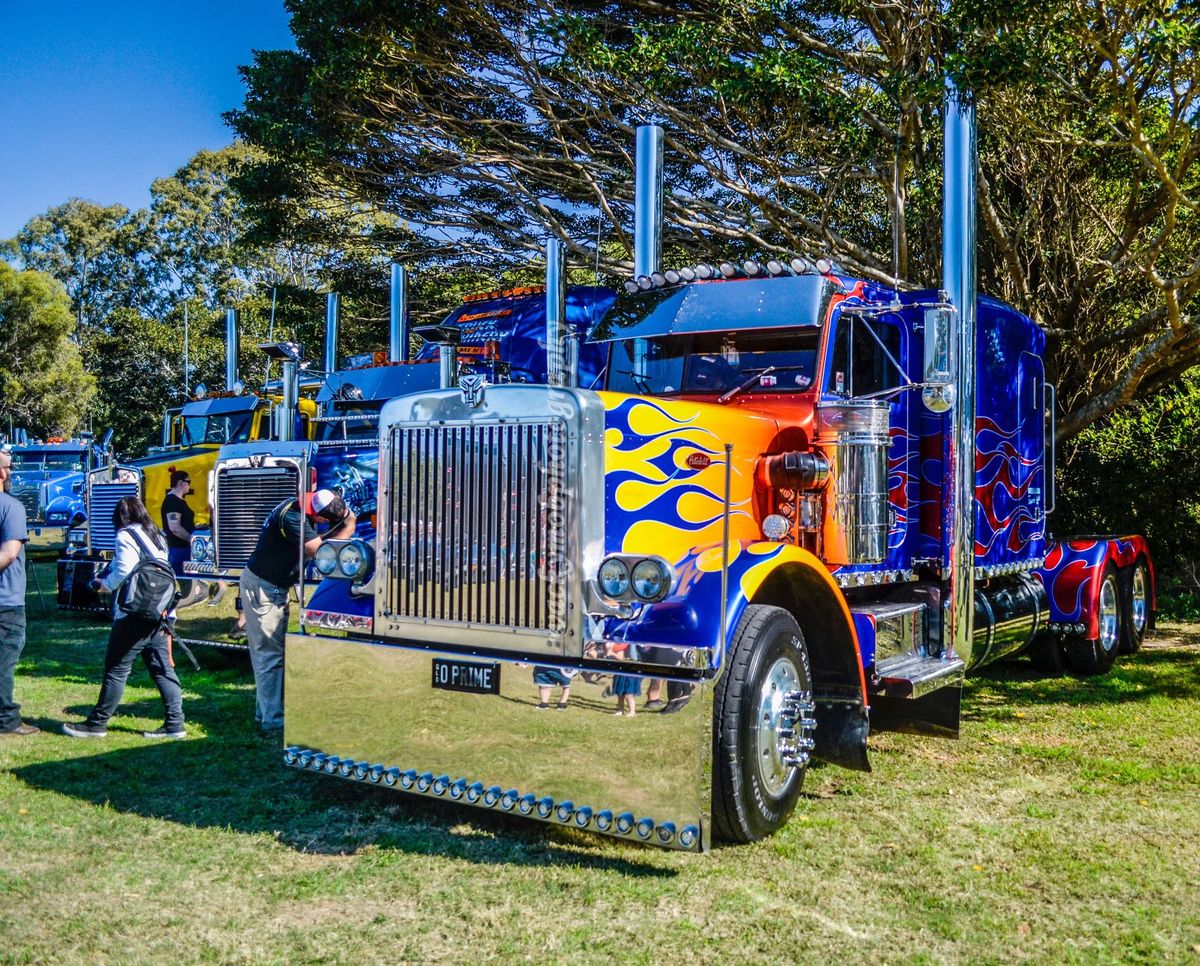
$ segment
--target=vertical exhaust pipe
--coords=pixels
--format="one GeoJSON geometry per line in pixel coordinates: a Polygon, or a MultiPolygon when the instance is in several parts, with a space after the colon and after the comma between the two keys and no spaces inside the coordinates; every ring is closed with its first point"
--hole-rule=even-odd
{"type": "Polygon", "coordinates": [[[956,311],[954,339],[957,348],[956,403],[951,412],[945,450],[946,531],[948,536],[947,581],[948,585],[947,632],[943,636],[943,649],[971,665],[974,613],[975,450],[976,386],[976,129],[974,103],[969,93],[960,91],[948,77],[944,105],[943,287],[956,311]]]}
{"type": "Polygon", "coordinates": [[[663,129],[657,125],[642,125],[637,128],[636,137],[634,272],[635,277],[649,276],[661,267],[663,204],[663,129]]]}
{"type": "Polygon", "coordinates": [[[327,296],[326,323],[324,360],[324,371],[328,373],[336,371],[339,335],[340,297],[336,292],[330,292],[327,296]]]}
{"type": "Polygon", "coordinates": [[[577,380],[570,371],[567,359],[570,352],[567,344],[570,339],[565,320],[565,288],[563,272],[563,245],[559,239],[547,239],[546,249],[545,304],[546,326],[547,373],[547,385],[560,387],[576,385],[577,380]]]}
{"type": "Polygon", "coordinates": [[[277,440],[284,442],[294,441],[295,436],[295,425],[298,406],[298,361],[295,357],[282,361],[282,402],[277,411],[278,424],[276,428],[277,440]]]}
{"type": "Polygon", "coordinates": [[[389,361],[394,363],[401,362],[408,362],[410,354],[407,309],[407,274],[405,269],[400,263],[391,263],[391,270],[389,344],[389,361]]]}
{"type": "Polygon", "coordinates": [[[239,312],[235,309],[231,308],[226,310],[226,363],[225,390],[232,392],[238,379],[239,331],[239,312]]]}

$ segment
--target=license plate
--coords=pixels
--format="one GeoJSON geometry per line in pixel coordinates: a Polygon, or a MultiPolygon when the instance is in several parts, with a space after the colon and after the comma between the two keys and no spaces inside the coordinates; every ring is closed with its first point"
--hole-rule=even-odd
{"type": "Polygon", "coordinates": [[[500,667],[498,663],[482,664],[433,658],[432,669],[432,686],[436,689],[478,694],[499,694],[500,678],[500,667]]]}

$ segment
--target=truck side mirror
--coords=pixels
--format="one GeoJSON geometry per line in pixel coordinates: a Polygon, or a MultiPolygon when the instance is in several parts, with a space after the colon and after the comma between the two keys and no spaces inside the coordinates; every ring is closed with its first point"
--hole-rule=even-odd
{"type": "Polygon", "coordinates": [[[924,365],[922,399],[926,407],[934,413],[943,413],[951,409],[955,401],[955,356],[953,336],[954,307],[946,306],[926,309],[924,315],[924,365]]]}

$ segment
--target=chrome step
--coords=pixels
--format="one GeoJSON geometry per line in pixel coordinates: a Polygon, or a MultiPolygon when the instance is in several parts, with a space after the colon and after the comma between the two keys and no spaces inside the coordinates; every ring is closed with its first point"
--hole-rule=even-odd
{"type": "Polygon", "coordinates": [[[877,664],[876,671],[882,693],[890,697],[917,698],[944,687],[961,685],[965,675],[965,663],[960,659],[947,659],[932,657],[906,655],[877,664]]]}

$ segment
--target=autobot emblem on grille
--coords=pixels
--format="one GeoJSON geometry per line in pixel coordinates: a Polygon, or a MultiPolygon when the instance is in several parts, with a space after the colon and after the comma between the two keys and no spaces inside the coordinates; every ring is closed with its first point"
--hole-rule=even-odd
{"type": "Polygon", "coordinates": [[[459,387],[464,401],[468,406],[477,407],[482,403],[486,386],[485,377],[479,374],[470,374],[459,377],[459,387]]]}

